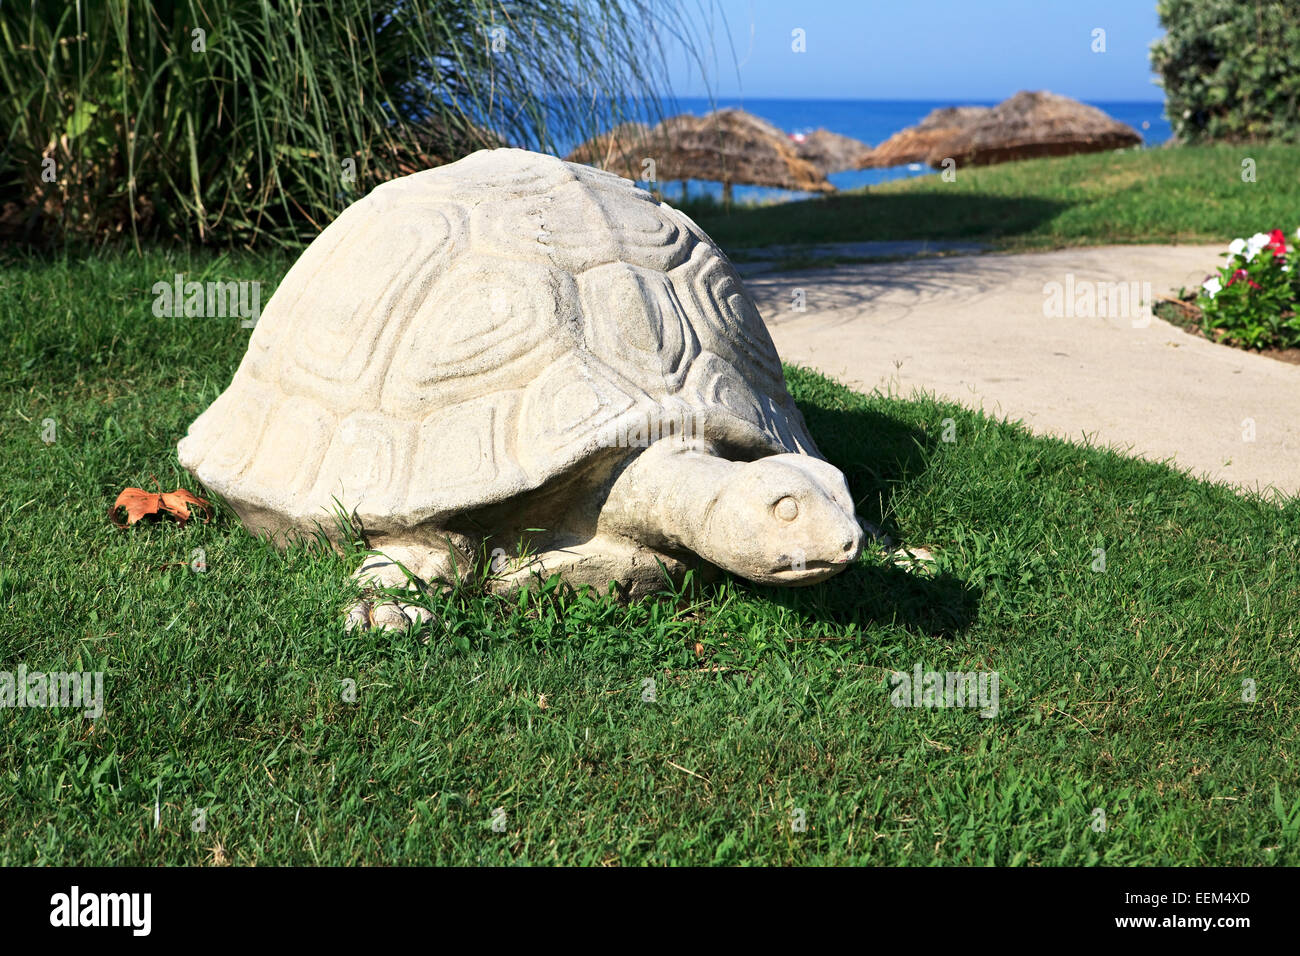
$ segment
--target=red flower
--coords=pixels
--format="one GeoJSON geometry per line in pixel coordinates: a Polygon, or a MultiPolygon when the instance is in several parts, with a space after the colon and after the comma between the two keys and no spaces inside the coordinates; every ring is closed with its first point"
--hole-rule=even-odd
{"type": "Polygon", "coordinates": [[[1261,288],[1259,284],[1250,279],[1246,270],[1244,269],[1237,269],[1229,279],[1227,285],[1230,286],[1239,278],[1245,277],[1249,285],[1253,288],[1261,288]]]}
{"type": "Polygon", "coordinates": [[[1279,229],[1273,229],[1270,234],[1270,240],[1267,248],[1273,249],[1274,258],[1283,258],[1287,251],[1286,243],[1284,233],[1279,229]]]}

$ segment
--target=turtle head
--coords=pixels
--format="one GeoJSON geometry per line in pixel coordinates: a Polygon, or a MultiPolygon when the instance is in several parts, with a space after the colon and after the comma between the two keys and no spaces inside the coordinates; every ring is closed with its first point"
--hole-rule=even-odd
{"type": "Polygon", "coordinates": [[[772,585],[804,585],[821,581],[845,569],[861,552],[863,535],[843,473],[825,461],[800,454],[779,454],[740,465],[718,488],[707,522],[708,560],[748,579],[772,585]]]}

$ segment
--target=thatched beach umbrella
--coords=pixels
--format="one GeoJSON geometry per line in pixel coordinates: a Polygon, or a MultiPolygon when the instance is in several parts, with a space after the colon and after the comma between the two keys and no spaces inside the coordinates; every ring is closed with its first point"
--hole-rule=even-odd
{"type": "Polygon", "coordinates": [[[638,122],[625,122],[582,143],[565,157],[566,161],[595,166],[605,169],[638,169],[638,174],[627,178],[640,178],[639,168],[641,161],[647,154],[646,146],[650,139],[651,131],[648,125],[638,122]]]}
{"type": "Polygon", "coordinates": [[[1046,92],[1020,92],[997,106],[938,146],[927,159],[936,168],[949,156],[958,166],[983,165],[1043,156],[1053,156],[1102,151],[1139,145],[1143,140],[1136,131],[1096,108],[1066,97],[1046,92]]]}
{"type": "Polygon", "coordinates": [[[856,169],[883,168],[927,161],[936,150],[951,140],[957,133],[979,121],[992,110],[987,107],[947,107],[932,111],[919,124],[896,133],[860,158],[856,169]]]}
{"type": "Polygon", "coordinates": [[[870,150],[869,145],[853,138],[820,128],[801,137],[791,137],[797,155],[811,163],[825,176],[837,172],[858,168],[858,164],[870,150]]]}
{"type": "MultiPolygon", "coordinates": [[[[611,157],[609,161],[591,163],[631,179],[639,179],[644,175],[641,163],[645,157],[654,160],[656,178],[660,181],[704,180],[722,182],[724,189],[724,199],[730,202],[732,185],[752,185],[811,192],[832,192],[834,188],[814,165],[798,156],[793,145],[780,129],[753,115],[734,109],[724,109],[700,117],[684,114],[666,119],[651,130],[641,149],[634,149],[611,157]]],[[[585,144],[572,155],[586,151],[585,144]]]]}
{"type": "Polygon", "coordinates": [[[699,117],[683,115],[667,119],[654,132],[665,144],[664,156],[658,160],[659,178],[677,180],[693,179],[723,182],[725,201],[730,201],[732,185],[739,184],[812,192],[832,192],[834,188],[813,164],[799,157],[788,137],[777,127],[753,115],[737,109],[724,109],[699,117]]]}

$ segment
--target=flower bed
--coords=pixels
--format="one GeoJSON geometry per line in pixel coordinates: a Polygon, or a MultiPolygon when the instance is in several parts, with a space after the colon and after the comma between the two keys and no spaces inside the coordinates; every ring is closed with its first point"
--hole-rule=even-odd
{"type": "Polygon", "coordinates": [[[1283,231],[1275,228],[1271,233],[1257,233],[1249,239],[1235,238],[1224,255],[1228,262],[1203,283],[1199,295],[1183,297],[1184,304],[1194,302],[1201,333],[1215,341],[1252,349],[1287,349],[1300,347],[1300,271],[1292,268],[1292,261],[1300,259],[1295,246],[1288,247],[1283,231]]]}

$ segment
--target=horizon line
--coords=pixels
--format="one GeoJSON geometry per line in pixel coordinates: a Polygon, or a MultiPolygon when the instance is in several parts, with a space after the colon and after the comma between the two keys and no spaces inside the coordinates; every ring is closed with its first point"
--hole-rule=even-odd
{"type": "MultiPolygon", "coordinates": [[[[967,98],[958,100],[933,97],[845,97],[811,96],[798,97],[755,94],[734,94],[725,96],[713,94],[661,94],[656,98],[664,100],[681,99],[725,100],[730,99],[744,99],[798,102],[818,101],[827,102],[890,102],[921,103],[948,102],[958,106],[964,103],[979,104],[987,101],[1002,102],[1016,94],[1011,94],[1000,99],[993,97],[967,98]]],[[[1155,99],[1127,99],[1099,97],[1068,97],[1083,102],[1097,102],[1141,104],[1164,103],[1166,98],[1162,97],[1155,99]]]]}

